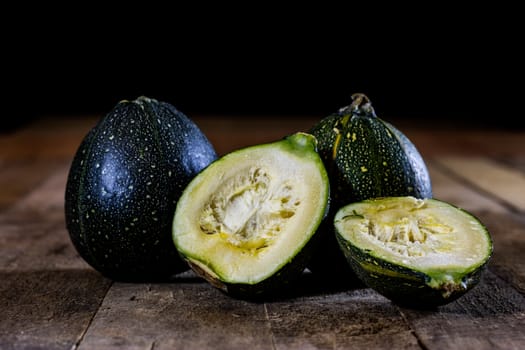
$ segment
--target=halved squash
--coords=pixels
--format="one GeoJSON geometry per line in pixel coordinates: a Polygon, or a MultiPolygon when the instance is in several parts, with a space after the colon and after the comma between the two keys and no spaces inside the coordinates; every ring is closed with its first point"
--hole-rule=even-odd
{"type": "Polygon", "coordinates": [[[243,298],[255,298],[273,294],[291,282],[302,273],[314,247],[312,243],[318,226],[327,211],[329,196],[329,181],[322,161],[316,151],[316,140],[311,134],[297,133],[279,141],[245,148],[226,155],[213,163],[192,180],[181,196],[176,209],[173,226],[173,240],[179,252],[195,272],[228,294],[243,298]]]}
{"type": "Polygon", "coordinates": [[[337,240],[351,267],[357,275],[365,284],[394,301],[411,306],[428,307],[445,304],[463,295],[478,283],[482,272],[491,257],[493,246],[490,234],[482,223],[470,213],[448,203],[434,199],[418,199],[414,197],[407,196],[372,199],[350,204],[340,209],[334,219],[337,240]]]}

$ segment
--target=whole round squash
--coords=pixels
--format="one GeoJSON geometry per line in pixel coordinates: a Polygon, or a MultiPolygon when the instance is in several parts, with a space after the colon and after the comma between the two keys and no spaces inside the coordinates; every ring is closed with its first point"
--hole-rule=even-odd
{"type": "Polygon", "coordinates": [[[325,237],[309,267],[313,271],[322,271],[326,276],[346,266],[345,259],[339,250],[334,236],[333,219],[338,209],[347,204],[377,197],[410,196],[423,199],[432,197],[431,181],[425,162],[413,143],[404,134],[391,124],[377,117],[370,101],[366,95],[359,93],[352,95],[353,102],[348,106],[342,108],[336,113],[326,117],[318,122],[310,131],[318,140],[318,150],[329,175],[331,190],[330,212],[321,227],[325,237]]]}
{"type": "Polygon", "coordinates": [[[95,269],[113,280],[136,281],[163,280],[174,274],[189,269],[179,256],[171,238],[171,226],[177,202],[184,188],[196,174],[217,158],[216,152],[209,141],[195,123],[169,103],[142,96],[132,101],[122,100],[87,134],[79,147],[72,162],[66,185],[65,202],[66,225],[71,239],[80,256],[95,269]]]}

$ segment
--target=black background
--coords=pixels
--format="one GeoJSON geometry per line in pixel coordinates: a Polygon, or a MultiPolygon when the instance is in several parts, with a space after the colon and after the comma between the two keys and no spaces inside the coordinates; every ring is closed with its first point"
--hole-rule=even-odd
{"type": "Polygon", "coordinates": [[[518,105],[521,98],[522,72],[519,54],[520,40],[518,24],[510,18],[488,12],[481,15],[444,8],[439,12],[422,9],[407,18],[386,15],[387,21],[371,12],[355,13],[336,11],[326,14],[311,6],[308,16],[295,11],[269,11],[238,9],[239,14],[221,15],[210,8],[206,15],[193,12],[190,18],[180,11],[165,12],[151,7],[142,14],[139,8],[131,17],[119,12],[91,17],[78,10],[56,19],[42,16],[36,21],[28,21],[32,29],[24,33],[20,24],[14,29],[17,35],[4,37],[3,92],[3,112],[0,121],[0,130],[11,130],[31,120],[48,115],[104,115],[121,99],[133,99],[142,95],[169,102],[188,115],[234,115],[244,118],[254,115],[325,116],[350,103],[351,93],[364,92],[371,99],[378,115],[384,118],[403,118],[429,124],[454,123],[470,126],[513,128],[525,126],[518,105]]]}

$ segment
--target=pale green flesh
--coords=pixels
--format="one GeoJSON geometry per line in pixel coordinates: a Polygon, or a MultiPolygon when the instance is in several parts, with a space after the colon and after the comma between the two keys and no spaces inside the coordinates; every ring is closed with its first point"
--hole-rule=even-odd
{"type": "Polygon", "coordinates": [[[175,244],[180,253],[210,276],[224,282],[254,284],[272,275],[293,258],[309,240],[323,216],[326,208],[328,195],[328,183],[324,169],[319,167],[320,159],[303,154],[309,150],[289,150],[285,143],[281,146],[277,143],[255,147],[231,153],[211,165],[194,179],[186,189],[179,201],[174,219],[173,234],[175,244]]]}
{"type": "Polygon", "coordinates": [[[432,286],[448,282],[460,283],[462,277],[485,263],[492,253],[492,242],[486,229],[477,219],[467,213],[444,202],[430,199],[423,200],[410,197],[397,197],[366,201],[349,205],[343,208],[336,214],[335,223],[338,234],[355,246],[375,257],[413,270],[423,272],[432,278],[428,284],[432,286]]]}

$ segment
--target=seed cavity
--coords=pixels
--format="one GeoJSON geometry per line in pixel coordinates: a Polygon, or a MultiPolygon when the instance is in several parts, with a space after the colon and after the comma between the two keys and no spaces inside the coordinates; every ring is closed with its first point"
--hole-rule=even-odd
{"type": "Polygon", "coordinates": [[[407,211],[402,209],[397,210],[390,207],[381,207],[373,213],[358,213],[354,211],[352,215],[345,216],[342,220],[359,220],[358,231],[372,239],[382,244],[384,248],[396,254],[406,257],[421,257],[437,252],[445,247],[451,241],[454,228],[443,223],[434,216],[423,212],[416,212],[415,207],[413,212],[407,214],[407,211]]]}
{"type": "Polygon", "coordinates": [[[262,167],[251,167],[226,180],[203,207],[199,221],[200,227],[203,233],[218,236],[234,246],[254,252],[270,245],[282,231],[288,220],[294,216],[302,201],[294,192],[293,186],[286,181],[280,181],[272,177],[270,173],[262,167]]]}

